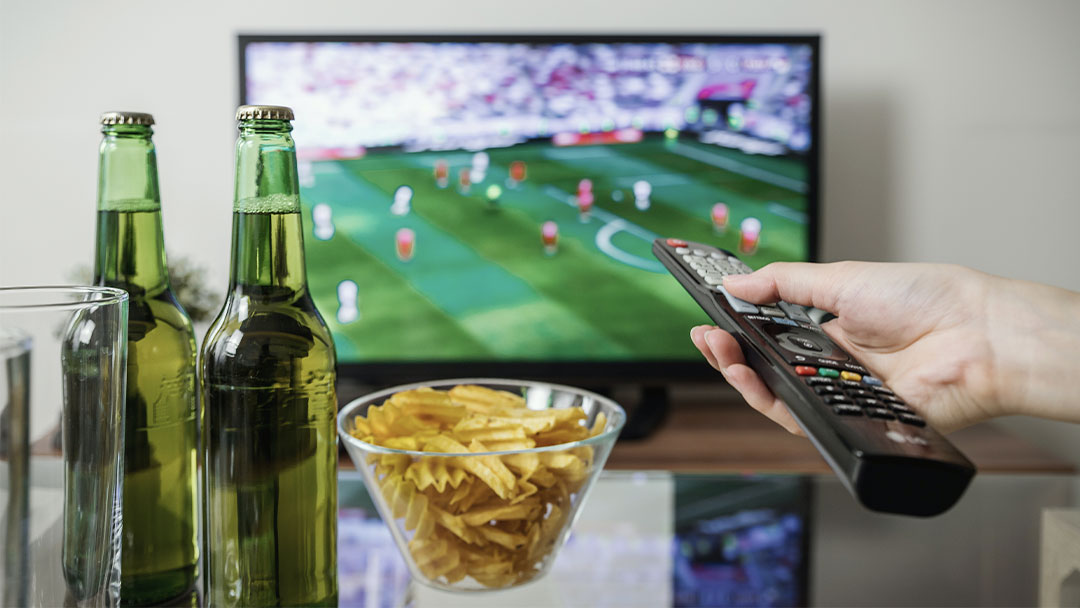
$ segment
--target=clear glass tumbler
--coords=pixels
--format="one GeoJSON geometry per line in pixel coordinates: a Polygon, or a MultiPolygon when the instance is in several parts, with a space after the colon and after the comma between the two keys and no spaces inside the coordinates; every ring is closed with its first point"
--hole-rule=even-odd
{"type": "Polygon", "coordinates": [[[119,601],[123,412],[126,371],[127,295],[123,290],[93,287],[0,288],[0,500],[0,603],[5,606],[116,606],[119,601]]]}

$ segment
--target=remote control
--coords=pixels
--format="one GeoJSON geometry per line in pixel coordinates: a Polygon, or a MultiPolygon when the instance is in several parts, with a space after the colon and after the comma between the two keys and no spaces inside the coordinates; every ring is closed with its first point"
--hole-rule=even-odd
{"type": "Polygon", "coordinates": [[[898,396],[826,335],[801,306],[780,302],[770,305],[757,305],[733,297],[722,285],[724,275],[751,273],[751,269],[730,252],[707,245],[672,238],[655,240],[652,252],[694,298],[718,326],[736,337],[747,363],[788,407],[794,418],[849,491],[870,510],[918,516],[934,516],[947,510],[961,497],[975,473],[975,467],[959,450],[932,428],[898,396]]]}

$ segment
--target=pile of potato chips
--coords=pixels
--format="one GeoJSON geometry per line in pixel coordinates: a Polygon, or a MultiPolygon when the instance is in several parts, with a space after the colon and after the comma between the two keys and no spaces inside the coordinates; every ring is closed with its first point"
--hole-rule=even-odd
{"type": "Polygon", "coordinates": [[[500,455],[468,456],[473,453],[529,449],[581,440],[601,433],[607,424],[603,413],[598,414],[591,431],[586,425],[586,415],[581,408],[529,410],[522,396],[474,385],[458,385],[446,392],[423,388],[395,393],[381,405],[369,407],[366,417],[355,417],[351,434],[363,441],[388,448],[439,453],[425,458],[401,454],[370,455],[369,461],[394,518],[404,519],[404,530],[414,532],[408,546],[416,565],[429,579],[451,585],[469,576],[487,587],[498,588],[524,583],[540,572],[567,520],[572,495],[579,491],[593,465],[593,449],[587,446],[548,451],[500,455]]]}

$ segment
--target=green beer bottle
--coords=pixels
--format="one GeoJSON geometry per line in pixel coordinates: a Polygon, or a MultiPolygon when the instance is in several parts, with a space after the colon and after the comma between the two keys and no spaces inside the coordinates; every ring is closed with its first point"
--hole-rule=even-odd
{"type": "Polygon", "coordinates": [[[121,599],[125,605],[142,605],[174,597],[193,587],[198,559],[196,450],[197,446],[196,393],[195,388],[196,348],[191,321],[176,299],[171,288],[166,264],[151,114],[128,112],[108,112],[101,117],[103,139],[100,149],[95,283],[120,288],[129,292],[128,346],[124,460],[123,527],[121,550],[121,599]]]}
{"type": "Polygon", "coordinates": [[[327,326],[316,309],[307,288],[295,149],[291,135],[293,114],[289,108],[273,106],[242,106],[237,113],[240,134],[237,143],[230,283],[224,306],[208,332],[201,355],[205,487],[204,491],[206,600],[210,606],[310,606],[336,605],[337,440],[336,435],[335,351],[327,326]]]}

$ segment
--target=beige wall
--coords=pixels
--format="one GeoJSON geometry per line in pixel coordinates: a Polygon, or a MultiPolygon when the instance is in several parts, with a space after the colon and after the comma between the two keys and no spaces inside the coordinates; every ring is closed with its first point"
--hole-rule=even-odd
{"type": "MultiPolygon", "coordinates": [[[[825,152],[823,258],[959,262],[992,272],[1080,289],[1080,66],[1080,2],[1060,1],[693,1],[688,0],[593,2],[587,0],[374,2],[329,0],[237,2],[46,2],[2,0],[0,4],[0,117],[6,126],[0,150],[0,284],[62,282],[75,264],[89,262],[93,237],[98,113],[107,109],[141,109],[155,113],[165,221],[170,250],[192,256],[212,269],[211,284],[223,285],[226,276],[232,173],[233,110],[238,98],[235,34],[282,32],[818,32],[824,35],[825,152]]],[[[1080,462],[1080,428],[1009,422],[1011,427],[1080,462]]]]}

